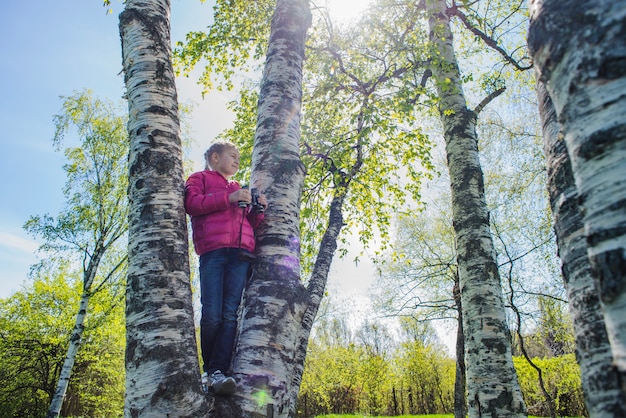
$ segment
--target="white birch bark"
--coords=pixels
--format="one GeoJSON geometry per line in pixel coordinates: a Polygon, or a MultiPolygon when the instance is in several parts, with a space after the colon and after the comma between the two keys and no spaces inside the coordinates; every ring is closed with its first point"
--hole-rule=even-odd
{"type": "Polygon", "coordinates": [[[170,28],[169,23],[170,4],[168,0],[128,0],[124,11],[120,16],[123,67],[129,104],[129,119],[128,128],[130,140],[129,171],[129,265],[126,300],[126,384],[125,417],[207,417],[209,409],[201,389],[197,347],[195,337],[191,294],[186,216],[183,205],[184,175],[182,168],[182,153],[179,129],[177,96],[171,62],[170,28]]]}
{"type": "Polygon", "coordinates": [[[53,397],[47,414],[47,418],[55,418],[59,416],[67,390],[72,371],[81,342],[84,329],[84,323],[87,312],[90,295],[89,291],[83,291],[79,305],[79,309],[75,319],[75,323],[70,338],[69,345],[59,378],[54,396],[53,397]]]}
{"type": "Polygon", "coordinates": [[[298,358],[303,362],[301,339],[303,317],[312,301],[300,280],[300,242],[299,219],[300,201],[305,171],[299,152],[302,91],[302,69],[304,57],[304,39],[311,20],[308,0],[278,0],[273,20],[258,107],[258,117],[252,161],[252,184],[267,196],[269,203],[264,222],[257,232],[257,257],[252,278],[245,293],[239,339],[233,363],[233,375],[238,382],[238,391],[232,398],[241,411],[226,410],[225,405],[216,402],[215,416],[250,417],[292,417],[295,413],[294,389],[297,397],[299,382],[297,370],[298,358]]]}
{"type": "Polygon", "coordinates": [[[456,277],[453,293],[455,304],[458,312],[457,321],[457,332],[455,346],[455,353],[457,358],[455,372],[454,401],[454,414],[455,418],[465,418],[467,414],[466,381],[465,348],[464,340],[463,319],[460,291],[459,290],[458,277],[456,277]]]}
{"type": "Polygon", "coordinates": [[[483,175],[479,159],[477,135],[475,130],[476,114],[467,107],[454,50],[452,34],[445,0],[432,0],[427,3],[430,9],[430,36],[436,52],[430,59],[440,101],[439,108],[445,136],[448,167],[450,175],[453,217],[457,249],[457,258],[465,343],[465,358],[467,382],[468,417],[526,417],[526,410],[512,360],[509,330],[506,322],[501,285],[490,228],[489,219],[485,197],[483,175]]]}
{"type": "Polygon", "coordinates": [[[620,374],[622,390],[626,394],[626,120],[626,5],[624,1],[594,0],[557,1],[553,0],[530,1],[531,21],[528,41],[541,81],[545,83],[555,108],[570,158],[582,212],[589,257],[596,278],[614,363],[620,374]]]}
{"type": "MultiPolygon", "coordinates": [[[[87,250],[84,258],[89,260],[83,274],[83,289],[73,329],[70,337],[69,344],[65,359],[60,374],[55,393],[51,401],[47,414],[47,418],[55,418],[59,416],[61,411],[78,352],[82,343],[82,338],[85,328],[84,324],[88,311],[89,302],[92,295],[98,291],[98,289],[93,290],[93,285],[101,262],[107,251],[122,235],[123,230],[114,226],[117,222],[114,216],[108,222],[104,222],[96,232],[99,237],[91,254],[87,250]]],[[[117,266],[112,269],[104,280],[105,283],[113,276],[122,263],[121,261],[117,266]]]]}
{"type": "Polygon", "coordinates": [[[578,193],[575,185],[568,154],[565,145],[560,136],[556,113],[544,84],[538,81],[537,86],[540,113],[542,120],[544,144],[548,176],[548,187],[560,257],[562,261],[562,271],[569,302],[569,307],[573,322],[576,341],[576,356],[581,369],[582,385],[589,417],[626,416],[626,399],[621,390],[617,374],[612,365],[612,356],[599,298],[587,252],[582,216],[578,203],[578,193]]]}

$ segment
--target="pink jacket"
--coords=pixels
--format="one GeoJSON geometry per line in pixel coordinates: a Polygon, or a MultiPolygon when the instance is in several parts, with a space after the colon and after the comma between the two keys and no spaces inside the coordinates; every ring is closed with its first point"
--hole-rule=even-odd
{"type": "Polygon", "coordinates": [[[192,174],[187,180],[185,190],[185,210],[191,217],[193,241],[195,250],[198,255],[220,248],[243,248],[253,253],[255,248],[254,228],[263,220],[263,214],[258,214],[238,207],[237,203],[229,203],[228,195],[239,189],[240,185],[235,181],[229,181],[216,171],[206,170],[192,174]]]}

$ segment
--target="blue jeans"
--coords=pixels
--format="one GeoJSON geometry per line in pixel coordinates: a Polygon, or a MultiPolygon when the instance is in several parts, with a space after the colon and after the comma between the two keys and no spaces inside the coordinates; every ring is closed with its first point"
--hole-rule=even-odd
{"type": "Polygon", "coordinates": [[[200,282],[202,310],[200,325],[200,334],[203,365],[204,371],[210,374],[216,370],[220,370],[225,373],[229,370],[234,346],[237,328],[237,313],[246,281],[249,265],[249,261],[242,261],[239,256],[241,250],[237,248],[222,248],[200,255],[200,282]]]}

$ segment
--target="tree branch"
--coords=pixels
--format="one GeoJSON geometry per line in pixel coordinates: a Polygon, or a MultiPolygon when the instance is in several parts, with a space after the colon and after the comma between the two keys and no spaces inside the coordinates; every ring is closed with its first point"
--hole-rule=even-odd
{"type": "Polygon", "coordinates": [[[493,100],[503,93],[506,89],[506,87],[501,87],[487,96],[478,104],[474,110],[474,113],[477,115],[493,100]]]}
{"type": "Polygon", "coordinates": [[[514,66],[517,70],[522,71],[528,70],[532,68],[532,64],[527,66],[522,65],[511,56],[490,37],[486,34],[471,24],[466,16],[460,11],[456,5],[449,9],[450,15],[458,17],[466,28],[471,32],[478,37],[488,46],[497,52],[509,63],[514,66]]]}

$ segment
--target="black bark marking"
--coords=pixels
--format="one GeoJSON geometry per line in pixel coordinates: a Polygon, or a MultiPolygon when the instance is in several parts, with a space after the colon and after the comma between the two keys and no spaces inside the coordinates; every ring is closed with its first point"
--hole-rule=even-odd
{"type": "Polygon", "coordinates": [[[626,285],[626,278],[624,272],[626,272],[626,261],[623,250],[621,249],[610,250],[599,254],[592,258],[592,262],[597,273],[600,287],[600,292],[602,300],[605,304],[611,304],[621,294],[625,291],[626,285]]]}
{"type": "MultiPolygon", "coordinates": [[[[621,226],[608,229],[602,229],[590,234],[587,238],[587,242],[590,247],[594,247],[600,243],[614,239],[626,235],[626,226],[621,226]]],[[[626,207],[626,199],[623,199],[613,203],[611,206],[604,208],[604,212],[617,212],[625,207],[626,207]]]]}
{"type": "Polygon", "coordinates": [[[622,123],[621,124],[604,129],[599,130],[592,133],[580,148],[577,155],[586,160],[590,160],[602,155],[610,152],[615,146],[623,141],[626,136],[626,124],[622,123]]]}
{"type": "MultiPolygon", "coordinates": [[[[626,76],[626,57],[612,57],[605,60],[601,63],[599,68],[598,73],[599,78],[607,80],[612,80],[622,78],[626,76]]],[[[622,35],[626,37],[626,34],[622,35]]]]}
{"type": "MultiPolygon", "coordinates": [[[[502,355],[507,352],[507,347],[505,343],[504,343],[502,339],[490,339],[484,338],[482,341],[486,348],[488,348],[491,352],[502,355]]],[[[502,328],[501,324],[496,325],[498,328],[502,328]]]]}

